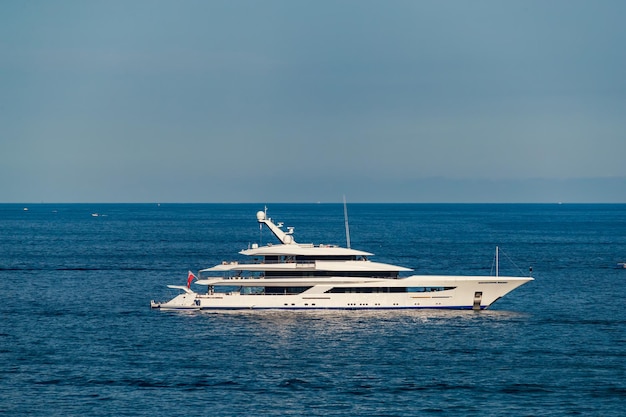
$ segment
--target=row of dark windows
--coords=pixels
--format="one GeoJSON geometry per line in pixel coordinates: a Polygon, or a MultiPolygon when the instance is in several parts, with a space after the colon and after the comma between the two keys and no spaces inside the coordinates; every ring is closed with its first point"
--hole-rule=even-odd
{"type": "Polygon", "coordinates": [[[313,287],[307,286],[309,287],[264,287],[264,291],[263,294],[270,295],[288,295],[299,294],[313,287]]]}
{"type": "Polygon", "coordinates": [[[359,257],[352,255],[328,255],[321,257],[318,255],[299,255],[295,256],[281,255],[273,256],[275,255],[269,255],[264,257],[264,263],[279,263],[300,262],[305,263],[310,262],[314,262],[318,260],[331,261],[344,261],[364,259],[363,257],[359,257]]]}
{"type": "MultiPolygon", "coordinates": [[[[397,278],[398,273],[394,271],[321,271],[293,271],[289,272],[289,277],[332,277],[336,276],[349,277],[386,278],[397,278]]],[[[284,271],[265,271],[265,277],[267,278],[276,277],[285,278],[286,276],[284,271]]]]}
{"type": "MultiPolygon", "coordinates": [[[[456,287],[335,287],[326,291],[325,293],[423,293],[444,291],[453,289],[456,287]]],[[[283,295],[292,295],[299,294],[311,288],[311,286],[300,286],[296,287],[242,287],[242,293],[247,294],[283,295]]]]}
{"type": "Polygon", "coordinates": [[[325,292],[328,293],[408,293],[415,293],[434,292],[450,290],[454,289],[456,287],[335,287],[325,292]]]}

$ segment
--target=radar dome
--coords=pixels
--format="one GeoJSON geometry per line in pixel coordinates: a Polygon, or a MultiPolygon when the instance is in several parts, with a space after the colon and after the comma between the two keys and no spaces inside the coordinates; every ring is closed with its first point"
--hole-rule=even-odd
{"type": "Polygon", "coordinates": [[[264,211],[258,211],[256,215],[258,221],[266,220],[265,219],[265,215],[264,211]]]}

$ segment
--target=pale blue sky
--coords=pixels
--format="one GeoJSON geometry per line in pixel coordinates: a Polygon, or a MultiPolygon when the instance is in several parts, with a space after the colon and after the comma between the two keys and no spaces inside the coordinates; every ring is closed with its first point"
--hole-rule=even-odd
{"type": "Polygon", "coordinates": [[[0,2],[0,202],[341,202],[343,193],[354,202],[626,202],[626,11],[625,1],[438,1],[153,1],[6,1],[0,2]]]}

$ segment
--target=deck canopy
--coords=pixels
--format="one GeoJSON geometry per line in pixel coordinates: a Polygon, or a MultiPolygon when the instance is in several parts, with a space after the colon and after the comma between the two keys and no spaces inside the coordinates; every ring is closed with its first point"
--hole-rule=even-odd
{"type": "Polygon", "coordinates": [[[199,273],[210,272],[249,271],[259,271],[276,272],[283,271],[287,272],[292,271],[303,271],[307,270],[314,271],[336,271],[339,276],[342,271],[394,272],[407,271],[412,271],[412,269],[389,264],[367,261],[317,261],[306,263],[289,262],[291,263],[238,263],[236,262],[220,264],[213,267],[200,270],[199,273]]]}
{"type": "Polygon", "coordinates": [[[280,244],[276,245],[268,245],[260,247],[243,250],[238,253],[248,256],[278,256],[282,255],[291,256],[313,256],[317,257],[348,256],[370,256],[374,254],[368,252],[340,247],[332,245],[323,245],[315,246],[311,244],[280,244]]]}

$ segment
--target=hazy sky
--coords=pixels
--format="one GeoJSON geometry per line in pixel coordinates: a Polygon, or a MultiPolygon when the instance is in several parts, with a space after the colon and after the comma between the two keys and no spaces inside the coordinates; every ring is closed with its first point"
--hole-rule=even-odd
{"type": "Polygon", "coordinates": [[[555,201],[626,202],[626,1],[521,0],[405,1],[191,1],[126,0],[122,1],[5,1],[0,2],[0,202],[341,202],[344,193],[353,202],[550,202],[555,201]]]}

